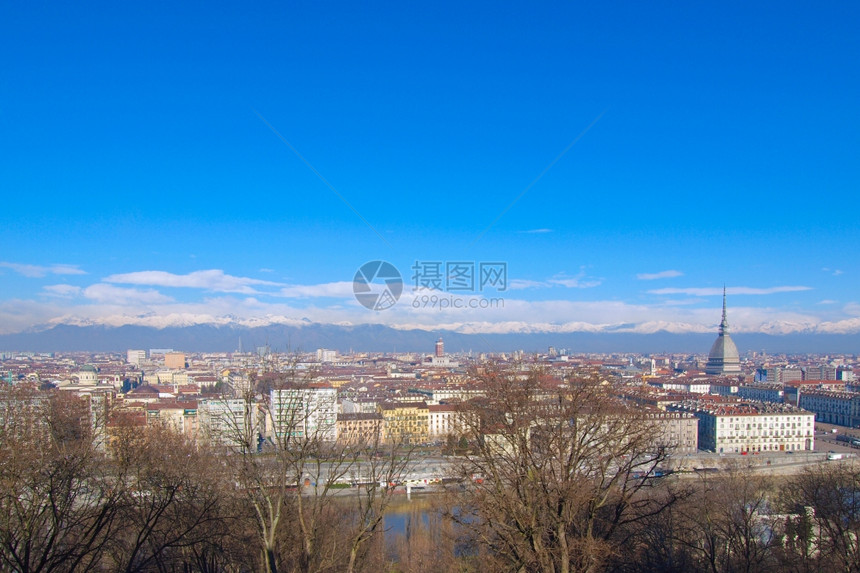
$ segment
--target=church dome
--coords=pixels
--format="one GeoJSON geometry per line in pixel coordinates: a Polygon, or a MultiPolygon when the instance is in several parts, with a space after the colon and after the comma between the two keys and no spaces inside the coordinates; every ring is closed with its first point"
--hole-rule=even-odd
{"type": "Polygon", "coordinates": [[[729,334],[721,334],[714,342],[709,353],[709,363],[716,360],[720,360],[724,363],[729,360],[739,364],[739,354],[736,345],[729,334]]]}
{"type": "Polygon", "coordinates": [[[705,370],[707,374],[716,375],[723,375],[738,374],[741,372],[739,355],[736,345],[729,334],[726,309],[726,296],[724,288],[723,301],[723,309],[722,320],[720,324],[718,337],[713,344],[710,350],[707,364],[705,370]]]}

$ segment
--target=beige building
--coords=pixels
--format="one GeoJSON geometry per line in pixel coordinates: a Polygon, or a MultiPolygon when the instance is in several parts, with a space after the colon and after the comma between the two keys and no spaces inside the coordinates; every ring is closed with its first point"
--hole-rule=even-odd
{"type": "Polygon", "coordinates": [[[366,444],[371,445],[380,443],[383,439],[384,433],[384,420],[382,414],[378,413],[343,413],[337,415],[337,430],[338,442],[346,444],[366,444]]]}
{"type": "Polygon", "coordinates": [[[671,412],[659,411],[646,415],[656,422],[658,429],[654,444],[667,447],[670,454],[674,456],[690,454],[695,454],[698,450],[698,419],[692,413],[684,412],[671,412]]]}
{"type": "Polygon", "coordinates": [[[186,368],[186,357],[184,353],[178,352],[169,352],[164,355],[165,359],[165,367],[169,369],[180,370],[186,368]]]}
{"type": "Polygon", "coordinates": [[[196,440],[198,436],[198,403],[194,401],[165,401],[146,404],[146,419],[148,425],[162,424],[175,430],[192,440],[196,440]]]}

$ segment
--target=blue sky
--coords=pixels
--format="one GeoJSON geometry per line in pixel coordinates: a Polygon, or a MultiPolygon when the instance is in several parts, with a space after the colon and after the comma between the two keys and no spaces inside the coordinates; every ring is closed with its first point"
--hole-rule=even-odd
{"type": "Polygon", "coordinates": [[[677,3],[544,4],[518,3],[258,3],[150,3],[134,5],[30,3],[0,7],[0,184],[4,188],[0,226],[0,332],[63,322],[171,324],[233,320],[365,323],[484,332],[608,330],[710,332],[719,321],[722,286],[728,287],[732,327],[743,332],[859,332],[857,191],[860,180],[860,80],[858,74],[860,6],[852,2],[685,5],[677,3]],[[410,269],[416,261],[506,262],[509,286],[504,292],[430,293],[470,301],[503,297],[503,309],[415,308],[410,269]],[[355,270],[371,259],[391,261],[405,277],[404,296],[388,311],[368,311],[351,296],[355,270]]]}

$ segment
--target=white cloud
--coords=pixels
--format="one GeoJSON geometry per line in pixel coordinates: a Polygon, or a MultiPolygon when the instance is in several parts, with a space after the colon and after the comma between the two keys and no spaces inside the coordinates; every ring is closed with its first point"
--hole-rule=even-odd
{"type": "Polygon", "coordinates": [[[860,332],[860,318],[851,318],[837,321],[823,322],[817,325],[816,330],[817,333],[835,334],[855,334],[860,332]]]}
{"type": "Polygon", "coordinates": [[[529,280],[521,279],[511,279],[508,284],[508,290],[520,290],[534,288],[545,288],[550,285],[546,282],[529,280]]]}
{"type": "Polygon", "coordinates": [[[654,273],[641,273],[636,275],[636,278],[640,280],[653,280],[678,277],[683,275],[682,271],[674,270],[667,270],[654,273]]]}
{"type": "Polygon", "coordinates": [[[658,303],[657,302],[658,306],[668,306],[672,307],[677,306],[686,306],[697,305],[702,304],[705,299],[699,298],[684,298],[682,299],[667,299],[662,301],[658,303]]]}
{"type": "Polygon", "coordinates": [[[32,278],[40,278],[50,274],[63,275],[82,275],[87,273],[76,266],[78,265],[61,264],[57,264],[46,266],[5,262],[0,262],[0,267],[8,268],[24,276],[32,278]]]}
{"type": "Polygon", "coordinates": [[[105,284],[97,284],[86,288],[81,291],[84,297],[97,303],[113,305],[144,304],[161,304],[171,302],[174,300],[152,289],[142,290],[131,288],[126,288],[105,284]]]}
{"type": "Polygon", "coordinates": [[[58,284],[56,285],[52,285],[44,286],[43,289],[46,295],[66,298],[70,298],[79,295],[81,292],[81,287],[65,284],[58,284]]]}
{"type": "Polygon", "coordinates": [[[585,279],[581,276],[580,277],[558,278],[549,279],[547,282],[553,285],[559,285],[568,288],[591,288],[599,286],[602,282],[600,279],[585,279]]]}
{"type": "MultiPolygon", "coordinates": [[[[327,307],[311,306],[298,307],[279,303],[267,303],[253,297],[241,298],[230,296],[189,303],[173,301],[157,292],[122,288],[111,285],[95,285],[83,292],[91,303],[73,306],[33,303],[0,305],[0,330],[19,331],[32,326],[34,317],[43,323],[126,325],[133,324],[159,328],[200,324],[259,326],[274,324],[305,324],[306,320],[326,324],[381,324],[401,329],[418,328],[429,330],[448,329],[464,333],[601,332],[651,333],[661,331],[680,333],[715,333],[721,309],[638,305],[615,301],[529,301],[508,298],[495,308],[441,308],[439,304],[415,309],[413,295],[405,294],[393,308],[379,312],[371,312],[354,302],[327,307]]],[[[860,333],[860,317],[842,314],[826,321],[814,315],[770,308],[735,307],[728,310],[732,332],[765,332],[775,334],[797,332],[860,333]]],[[[482,301],[481,297],[461,297],[462,301],[482,301]]]]}
{"type": "Polygon", "coordinates": [[[519,233],[524,234],[544,234],[553,232],[553,230],[552,229],[544,228],[539,228],[537,229],[533,229],[529,230],[519,231],[519,233]]]}
{"type": "Polygon", "coordinates": [[[279,295],[288,298],[303,298],[330,297],[341,298],[354,296],[352,281],[340,281],[313,285],[293,285],[282,288],[279,292],[279,295]]]}
{"type": "Polygon", "coordinates": [[[860,316],[860,303],[855,302],[851,302],[844,305],[843,311],[850,316],[855,317],[860,316]]]}
{"type": "Polygon", "coordinates": [[[549,288],[557,286],[561,286],[567,288],[580,288],[580,289],[597,287],[602,284],[602,280],[592,277],[586,277],[585,271],[581,270],[576,276],[570,277],[563,273],[559,273],[551,278],[544,281],[537,281],[526,279],[513,279],[509,281],[508,288],[512,290],[519,290],[537,288],[549,288]]]}
{"type": "Polygon", "coordinates": [[[204,289],[216,292],[228,292],[246,294],[259,294],[252,286],[285,286],[281,283],[245,277],[238,277],[225,274],[220,268],[211,270],[197,271],[183,275],[179,275],[163,271],[143,271],[112,275],[104,279],[105,282],[166,287],[189,288],[195,288],[204,289]]]}
{"type": "MultiPolygon", "coordinates": [[[[807,291],[812,289],[812,287],[804,286],[779,286],[775,287],[762,288],[746,287],[726,287],[726,293],[730,295],[765,295],[789,292],[807,291]]],[[[665,288],[646,291],[650,294],[664,295],[665,294],[683,294],[693,296],[714,296],[723,294],[723,287],[705,287],[703,288],[665,288]]]]}
{"type": "MultiPolygon", "coordinates": [[[[10,301],[0,304],[0,332],[19,332],[38,324],[102,324],[112,326],[132,324],[159,328],[200,324],[259,326],[274,324],[306,324],[308,320],[323,324],[381,324],[396,328],[447,329],[465,333],[548,332],[608,332],[651,333],[659,331],[678,333],[716,333],[721,311],[718,300],[703,308],[701,300],[687,299],[673,302],[662,300],[654,304],[637,304],[615,300],[584,301],[570,300],[530,301],[512,297],[516,292],[500,293],[496,296],[454,296],[450,293],[434,292],[436,304],[422,305],[422,293],[412,293],[407,289],[395,307],[379,312],[368,311],[352,298],[352,282],[343,281],[316,285],[295,285],[284,287],[284,293],[269,292],[266,298],[231,294],[214,296],[193,302],[177,301],[153,289],[129,288],[103,283],[80,289],[71,285],[51,285],[42,290],[51,297],[41,301],[10,301]],[[284,297],[281,302],[272,302],[271,295],[284,297]],[[459,300],[459,309],[451,303],[459,300]]],[[[860,304],[849,303],[839,307],[816,306],[817,311],[802,312],[784,308],[729,306],[729,321],[734,333],[761,332],[779,334],[798,332],[811,333],[860,333],[860,304]]]]}
{"type": "Polygon", "coordinates": [[[585,267],[581,267],[579,273],[571,278],[564,273],[560,273],[551,278],[547,282],[553,285],[563,286],[567,288],[592,288],[600,285],[602,281],[599,279],[592,277],[587,277],[586,274],[585,267]]]}
{"type": "Polygon", "coordinates": [[[12,299],[0,302],[0,335],[25,331],[35,325],[44,323],[66,313],[67,309],[57,305],[53,302],[45,303],[29,300],[12,299]]]}

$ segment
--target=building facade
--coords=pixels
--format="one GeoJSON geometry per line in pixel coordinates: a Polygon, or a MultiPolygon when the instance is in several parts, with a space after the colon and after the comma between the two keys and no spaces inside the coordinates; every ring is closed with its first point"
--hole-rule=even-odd
{"type": "Polygon", "coordinates": [[[743,385],[738,388],[737,396],[743,399],[756,401],[780,403],[785,402],[784,395],[785,395],[784,388],[781,384],[753,384],[749,385],[743,385]]]}
{"type": "Polygon", "coordinates": [[[337,438],[339,443],[354,445],[360,445],[364,444],[371,446],[381,443],[384,436],[384,421],[383,416],[377,412],[375,413],[342,413],[337,415],[337,438]]]}
{"type": "Polygon", "coordinates": [[[442,404],[428,405],[428,435],[430,440],[439,440],[451,435],[460,436],[463,432],[462,425],[459,421],[459,409],[456,405],[442,404]]]}
{"type": "Polygon", "coordinates": [[[833,424],[852,427],[860,427],[860,393],[856,392],[815,389],[801,389],[798,394],[798,406],[814,413],[817,421],[833,424]]]}
{"type": "Polygon", "coordinates": [[[215,399],[201,401],[198,410],[200,433],[201,439],[214,446],[222,446],[253,450],[256,446],[260,429],[257,412],[257,406],[255,402],[242,399],[215,399]]]}
{"type": "Polygon", "coordinates": [[[812,451],[814,447],[814,414],[786,404],[777,404],[761,402],[741,402],[734,404],[709,404],[698,402],[690,402],[677,405],[675,409],[694,413],[698,419],[698,434],[699,448],[719,453],[770,452],[779,451],[812,451]]]}
{"type": "Polygon", "coordinates": [[[692,413],[684,412],[674,412],[658,411],[647,416],[655,421],[659,430],[656,434],[655,445],[667,447],[671,455],[676,456],[690,454],[695,454],[698,450],[698,419],[692,413]]]}
{"type": "Polygon", "coordinates": [[[429,409],[425,402],[415,403],[384,403],[379,406],[379,412],[384,418],[384,438],[386,443],[412,445],[429,442],[429,409]]]}
{"type": "Polygon", "coordinates": [[[337,392],[335,388],[325,385],[311,384],[270,390],[270,408],[272,437],[276,439],[276,443],[283,443],[292,439],[334,441],[337,437],[337,392]]]}
{"type": "Polygon", "coordinates": [[[186,366],[186,357],[184,353],[178,352],[169,352],[164,355],[164,363],[166,368],[176,370],[183,370],[186,366]]]}

